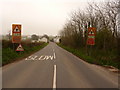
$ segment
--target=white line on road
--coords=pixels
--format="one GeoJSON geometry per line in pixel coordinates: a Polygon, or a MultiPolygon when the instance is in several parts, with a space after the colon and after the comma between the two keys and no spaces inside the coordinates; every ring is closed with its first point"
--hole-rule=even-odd
{"type": "Polygon", "coordinates": [[[53,54],[55,60],[56,58],[55,50],[53,48],[53,54]]]}
{"type": "Polygon", "coordinates": [[[53,83],[53,90],[56,90],[56,65],[54,65],[54,70],[53,83]]]}
{"type": "Polygon", "coordinates": [[[35,59],[39,56],[34,56],[30,59],[35,60],[37,60],[35,59]]]}
{"type": "Polygon", "coordinates": [[[55,51],[53,48],[53,53],[55,51]]]}
{"type": "Polygon", "coordinates": [[[54,60],[56,57],[56,55],[54,51],[54,60]]]}
{"type": "Polygon", "coordinates": [[[46,56],[46,60],[51,59],[52,61],[54,57],[52,56],[46,56]]]}
{"type": "Polygon", "coordinates": [[[39,60],[45,60],[47,58],[45,57],[47,56],[43,55],[41,56],[40,56],[39,60]]]}

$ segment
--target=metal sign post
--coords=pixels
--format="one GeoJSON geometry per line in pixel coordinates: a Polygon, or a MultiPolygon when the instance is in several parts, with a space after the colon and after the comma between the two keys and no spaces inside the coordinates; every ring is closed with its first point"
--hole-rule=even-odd
{"type": "Polygon", "coordinates": [[[17,48],[16,51],[24,51],[24,50],[21,45],[21,24],[12,24],[12,38],[13,48],[15,52],[15,48],[17,48]],[[19,46],[18,47],[18,45],[19,45],[19,46]]]}
{"type": "Polygon", "coordinates": [[[21,43],[21,25],[19,24],[12,24],[12,43],[21,43]]]}
{"type": "Polygon", "coordinates": [[[87,41],[87,45],[90,45],[88,46],[90,49],[90,51],[88,51],[88,55],[91,55],[92,50],[92,46],[95,45],[95,38],[96,32],[96,28],[92,27],[89,27],[88,30],[88,36],[87,41]]]}
{"type": "Polygon", "coordinates": [[[92,27],[89,27],[88,30],[88,36],[87,41],[87,45],[95,45],[95,40],[96,28],[92,27]]]}

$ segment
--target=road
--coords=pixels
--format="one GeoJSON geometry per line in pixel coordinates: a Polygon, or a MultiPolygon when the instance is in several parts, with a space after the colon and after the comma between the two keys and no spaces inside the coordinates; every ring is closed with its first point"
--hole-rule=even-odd
{"type": "Polygon", "coordinates": [[[32,55],[24,59],[5,66],[2,69],[2,73],[3,77],[2,82],[3,83],[2,86],[4,88],[117,88],[118,86],[118,75],[103,68],[102,67],[87,63],[65,50],[58,46],[54,43],[50,42],[46,47],[32,55]]]}

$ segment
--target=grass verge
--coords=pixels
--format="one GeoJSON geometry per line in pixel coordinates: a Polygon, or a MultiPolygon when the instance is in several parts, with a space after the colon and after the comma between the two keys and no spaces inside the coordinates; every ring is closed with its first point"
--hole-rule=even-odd
{"type": "MultiPolygon", "coordinates": [[[[8,47],[9,46],[6,47],[5,45],[6,48],[2,48],[2,66],[3,66],[12,62],[19,60],[28,56],[32,54],[45,47],[48,43],[41,43],[37,44],[29,43],[30,44],[26,43],[28,44],[23,43],[22,46],[23,44],[24,51],[22,52],[17,52],[13,50],[10,46],[8,47]]],[[[2,46],[4,47],[4,45],[2,46]]]]}
{"type": "Polygon", "coordinates": [[[93,54],[88,56],[85,51],[86,50],[82,48],[80,49],[75,49],[67,46],[61,45],[63,44],[58,44],[59,46],[72,53],[83,60],[89,63],[94,64],[100,65],[103,66],[112,66],[117,68],[120,69],[120,61],[118,60],[113,60],[114,56],[115,55],[111,55],[111,52],[108,56],[107,53],[105,56],[104,51],[101,55],[100,52],[96,50],[96,53],[93,49],[93,52],[90,54],[93,54]]]}

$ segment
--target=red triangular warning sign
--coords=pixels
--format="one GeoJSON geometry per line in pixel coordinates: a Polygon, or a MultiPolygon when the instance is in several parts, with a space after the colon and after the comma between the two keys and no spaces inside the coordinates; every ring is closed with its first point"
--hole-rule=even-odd
{"type": "Polygon", "coordinates": [[[16,51],[24,51],[24,50],[21,44],[17,47],[16,51]]]}
{"type": "Polygon", "coordinates": [[[16,25],[16,29],[15,27],[14,32],[20,32],[20,31],[16,25]]]}

